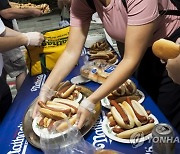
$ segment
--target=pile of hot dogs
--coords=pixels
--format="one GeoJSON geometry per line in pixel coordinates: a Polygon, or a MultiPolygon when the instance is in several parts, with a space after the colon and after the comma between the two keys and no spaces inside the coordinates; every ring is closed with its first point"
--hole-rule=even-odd
{"type": "Polygon", "coordinates": [[[63,84],[52,98],[51,100],[46,102],[47,103],[42,102],[38,102],[38,103],[40,107],[39,112],[40,110],[40,116],[38,117],[37,124],[41,128],[46,128],[49,130],[51,130],[54,126],[56,130],[58,132],[60,132],[65,131],[68,127],[69,124],[74,125],[76,120],[76,115],[79,104],[77,101],[74,101],[75,97],[76,99],[80,93],[80,87],[73,85],[68,82],[63,84]]]}
{"type": "Polygon", "coordinates": [[[110,100],[114,100],[119,103],[124,101],[127,99],[127,95],[131,100],[136,100],[136,101],[140,100],[142,96],[138,93],[137,88],[135,84],[132,80],[129,79],[125,82],[119,87],[107,96],[108,99],[110,100]]]}
{"type": "Polygon", "coordinates": [[[142,105],[136,101],[134,100],[127,99],[127,101],[123,101],[122,103],[117,103],[115,100],[111,100],[111,111],[107,113],[108,120],[109,122],[109,126],[116,136],[120,138],[129,139],[133,133],[142,133],[145,135],[149,134],[152,130],[155,125],[154,123],[154,119],[150,116],[150,111],[146,111],[142,105]]]}
{"type": "Polygon", "coordinates": [[[117,60],[117,54],[113,51],[112,51],[110,46],[109,45],[106,40],[102,40],[104,41],[100,41],[93,44],[89,49],[89,61],[96,60],[96,59],[100,59],[106,61],[107,63],[114,64],[117,60]]]}

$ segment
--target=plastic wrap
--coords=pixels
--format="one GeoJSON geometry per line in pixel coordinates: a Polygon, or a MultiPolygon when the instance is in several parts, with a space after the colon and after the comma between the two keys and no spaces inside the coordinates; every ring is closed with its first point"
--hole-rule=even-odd
{"type": "MultiPolygon", "coordinates": [[[[72,126],[68,123],[68,129],[60,134],[58,137],[54,138],[50,138],[49,135],[43,134],[40,135],[40,140],[41,148],[45,154],[83,154],[93,154],[95,151],[95,149],[91,144],[84,140],[81,133],[80,132],[77,128],[76,125],[72,126]]],[[[53,134],[55,130],[55,127],[54,127],[50,130],[53,134]]],[[[60,120],[59,122],[61,122],[60,120]]]]}

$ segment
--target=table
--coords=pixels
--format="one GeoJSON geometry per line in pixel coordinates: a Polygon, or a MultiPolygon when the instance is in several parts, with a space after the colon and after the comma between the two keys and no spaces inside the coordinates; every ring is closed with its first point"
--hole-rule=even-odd
{"type": "MultiPolygon", "coordinates": [[[[20,90],[14,100],[12,105],[3,121],[0,126],[0,153],[3,154],[31,154],[41,154],[42,152],[41,150],[34,147],[28,143],[24,136],[23,129],[22,121],[27,109],[33,100],[38,96],[40,88],[42,84],[46,79],[48,75],[42,74],[40,75],[32,77],[28,74],[20,90]]],[[[98,149],[112,149],[128,154],[137,153],[148,154],[152,153],[152,143],[149,141],[145,141],[140,147],[135,147],[135,145],[129,144],[120,143],[112,140],[105,136],[102,130],[102,122],[105,116],[106,109],[103,107],[101,115],[94,126],[84,137],[85,140],[92,144],[98,149]]],[[[147,93],[142,90],[137,81],[133,79],[136,84],[138,88],[144,92],[145,96],[145,100],[143,104],[147,110],[148,109],[158,118],[159,122],[169,123],[165,116],[162,113],[156,105],[148,95],[147,93]]],[[[69,80],[73,77],[80,74],[80,68],[83,64],[83,57],[81,57],[79,62],[77,66],[73,70],[65,80],[69,80]]],[[[84,85],[92,90],[96,90],[99,86],[99,84],[94,82],[89,82],[84,85]]],[[[176,143],[176,154],[180,149],[180,143],[176,143]]]]}

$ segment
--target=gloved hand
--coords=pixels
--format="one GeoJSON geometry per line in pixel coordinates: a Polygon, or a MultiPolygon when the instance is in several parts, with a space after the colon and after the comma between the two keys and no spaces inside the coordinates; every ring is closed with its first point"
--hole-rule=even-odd
{"type": "Polygon", "coordinates": [[[53,97],[51,96],[54,96],[56,92],[57,91],[55,91],[51,89],[47,86],[44,84],[41,89],[39,95],[38,99],[35,105],[33,110],[32,117],[33,119],[37,116],[39,115],[39,107],[38,102],[40,102],[40,101],[44,103],[45,103],[53,97]]]}
{"type": "Polygon", "coordinates": [[[81,129],[85,122],[89,120],[90,120],[91,114],[97,112],[93,109],[95,109],[95,104],[91,102],[87,99],[84,99],[81,103],[78,109],[77,115],[77,119],[76,124],[79,130],[80,129],[81,129]]]}
{"type": "Polygon", "coordinates": [[[26,32],[28,33],[23,33],[23,36],[24,34],[27,39],[27,43],[26,46],[30,46],[28,45],[35,46],[40,46],[44,39],[44,38],[43,34],[42,34],[38,32],[26,32]]]}

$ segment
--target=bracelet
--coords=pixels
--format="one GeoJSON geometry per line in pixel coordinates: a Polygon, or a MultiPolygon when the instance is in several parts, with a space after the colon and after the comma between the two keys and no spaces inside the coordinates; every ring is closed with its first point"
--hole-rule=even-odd
{"type": "Polygon", "coordinates": [[[96,105],[87,99],[83,99],[81,103],[80,102],[80,106],[84,108],[93,113],[97,112],[94,110],[95,106],[96,105]]]}

